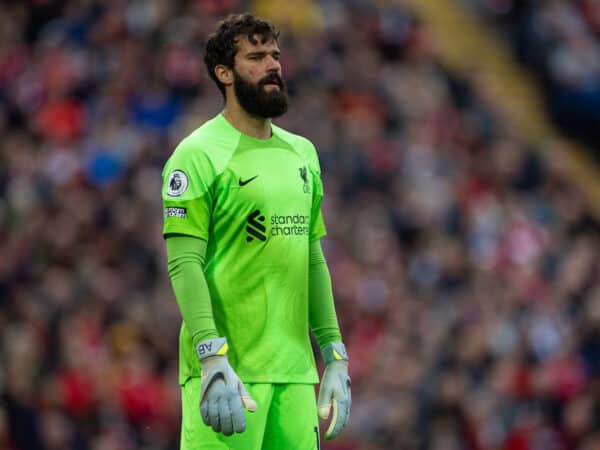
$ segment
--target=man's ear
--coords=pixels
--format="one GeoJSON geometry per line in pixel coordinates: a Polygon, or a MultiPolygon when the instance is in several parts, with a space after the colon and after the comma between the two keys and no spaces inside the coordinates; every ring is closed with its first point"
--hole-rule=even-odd
{"type": "Polygon", "coordinates": [[[223,85],[227,86],[233,84],[234,79],[233,70],[224,65],[218,65],[214,67],[214,72],[217,78],[223,85]]]}

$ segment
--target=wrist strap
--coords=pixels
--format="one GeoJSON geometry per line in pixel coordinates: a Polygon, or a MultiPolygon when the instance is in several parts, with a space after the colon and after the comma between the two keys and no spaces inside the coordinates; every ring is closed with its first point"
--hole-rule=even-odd
{"type": "Polygon", "coordinates": [[[221,356],[225,355],[228,349],[227,341],[225,337],[220,337],[218,338],[208,339],[197,344],[196,348],[196,352],[200,360],[204,359],[211,356],[221,356]]]}
{"type": "Polygon", "coordinates": [[[323,359],[326,365],[333,361],[348,361],[348,356],[344,344],[340,342],[337,342],[326,345],[321,351],[323,359]]]}

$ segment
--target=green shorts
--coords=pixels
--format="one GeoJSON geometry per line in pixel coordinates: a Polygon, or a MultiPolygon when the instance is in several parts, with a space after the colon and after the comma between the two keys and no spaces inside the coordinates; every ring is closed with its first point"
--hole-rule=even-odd
{"type": "Polygon", "coordinates": [[[204,424],[199,412],[200,378],[191,378],[182,387],[182,411],[181,450],[319,450],[319,428],[314,386],[310,384],[246,384],[247,389],[257,404],[257,411],[253,413],[246,412],[246,430],[242,433],[235,433],[231,436],[225,436],[221,433],[215,433],[210,426],[204,424]]]}

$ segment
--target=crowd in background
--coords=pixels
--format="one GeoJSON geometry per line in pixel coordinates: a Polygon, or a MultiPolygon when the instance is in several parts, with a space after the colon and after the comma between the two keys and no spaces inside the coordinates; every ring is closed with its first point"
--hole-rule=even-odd
{"type": "Polygon", "coordinates": [[[596,0],[461,0],[471,4],[476,10],[506,33],[518,58],[536,73],[546,95],[549,111],[559,126],[594,149],[596,158],[600,160],[600,3],[596,0]]]}
{"type": "MultiPolygon", "coordinates": [[[[337,310],[351,362],[353,404],[349,428],[332,442],[322,442],[322,450],[594,450],[600,447],[600,227],[585,198],[552,157],[544,158],[510,129],[493,107],[485,81],[449,72],[441,64],[428,31],[402,2],[327,0],[286,5],[288,15],[280,15],[282,62],[291,97],[290,112],[276,123],[311,138],[319,151],[325,188],[324,215],[328,231],[324,246],[334,285],[337,310]]],[[[179,139],[223,108],[220,93],[204,73],[202,51],[206,36],[225,13],[246,10],[267,11],[279,2],[212,1],[52,1],[3,3],[0,19],[0,450],[177,450],[181,404],[177,382],[177,342],[180,318],[166,272],[160,192],[162,167],[179,139]]]]}

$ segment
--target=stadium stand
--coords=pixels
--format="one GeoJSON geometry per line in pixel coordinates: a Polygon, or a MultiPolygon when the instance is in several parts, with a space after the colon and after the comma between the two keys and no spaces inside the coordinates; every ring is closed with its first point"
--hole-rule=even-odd
{"type": "Polygon", "coordinates": [[[469,5],[490,23],[510,44],[516,57],[536,74],[538,82],[543,88],[549,111],[555,121],[561,128],[584,142],[594,150],[596,159],[600,162],[600,134],[598,126],[600,122],[600,3],[594,0],[577,0],[573,1],[555,0],[542,2],[529,0],[508,1],[468,0],[469,5]]]}

